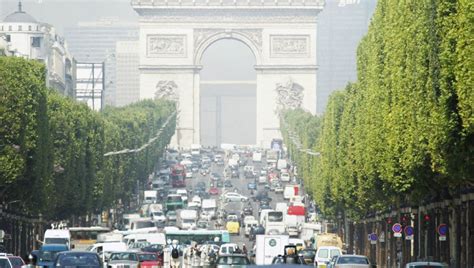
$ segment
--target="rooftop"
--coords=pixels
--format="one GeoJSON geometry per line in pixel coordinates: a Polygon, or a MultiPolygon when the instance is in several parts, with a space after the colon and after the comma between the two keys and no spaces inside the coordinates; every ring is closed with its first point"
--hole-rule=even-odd
{"type": "Polygon", "coordinates": [[[22,10],[22,5],[21,0],[18,5],[18,10],[11,14],[5,17],[6,18],[2,21],[4,22],[13,23],[37,23],[36,19],[35,19],[30,15],[22,10]]]}

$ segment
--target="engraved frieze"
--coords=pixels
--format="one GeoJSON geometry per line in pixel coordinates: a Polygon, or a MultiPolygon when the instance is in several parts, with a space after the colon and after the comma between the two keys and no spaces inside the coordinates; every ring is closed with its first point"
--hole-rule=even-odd
{"type": "Polygon", "coordinates": [[[147,35],[147,55],[150,57],[186,57],[186,35],[147,35]]]}
{"type": "Polygon", "coordinates": [[[302,57],[309,56],[309,51],[310,47],[309,40],[310,39],[308,35],[281,35],[276,36],[271,36],[271,57],[287,57],[300,56],[302,57]]]}

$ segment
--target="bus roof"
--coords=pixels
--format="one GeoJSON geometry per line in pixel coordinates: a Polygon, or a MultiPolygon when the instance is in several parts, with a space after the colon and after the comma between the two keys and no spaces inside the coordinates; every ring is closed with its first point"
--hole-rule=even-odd
{"type": "Polygon", "coordinates": [[[75,232],[73,231],[110,231],[110,228],[106,227],[96,226],[93,226],[89,227],[71,227],[70,226],[69,231],[75,232]]]}

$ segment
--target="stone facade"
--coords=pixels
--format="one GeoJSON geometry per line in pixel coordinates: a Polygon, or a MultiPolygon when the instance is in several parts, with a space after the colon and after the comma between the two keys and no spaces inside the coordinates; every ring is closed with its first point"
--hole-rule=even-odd
{"type": "Polygon", "coordinates": [[[312,113],[316,113],[316,17],[325,4],[319,0],[300,1],[292,0],[253,1],[233,0],[212,1],[184,0],[171,1],[159,0],[134,0],[131,5],[140,16],[140,99],[156,97],[158,85],[166,85],[165,89],[173,91],[172,96],[179,101],[179,120],[173,145],[179,147],[188,147],[192,144],[200,144],[200,81],[201,59],[204,52],[211,44],[222,39],[236,39],[247,45],[256,57],[257,85],[256,93],[257,103],[257,146],[269,147],[272,139],[280,137],[278,112],[283,104],[287,108],[301,107],[312,113]]]}

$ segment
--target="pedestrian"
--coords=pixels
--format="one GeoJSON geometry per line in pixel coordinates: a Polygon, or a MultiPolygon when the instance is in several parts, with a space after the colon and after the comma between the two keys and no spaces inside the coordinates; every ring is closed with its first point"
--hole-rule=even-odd
{"type": "Polygon", "coordinates": [[[177,246],[178,241],[177,240],[173,240],[171,254],[171,267],[174,268],[179,268],[180,265],[178,245],[177,246]]]}
{"type": "Polygon", "coordinates": [[[247,255],[248,252],[247,251],[246,245],[244,244],[243,243],[242,248],[243,254],[247,255]]]}

